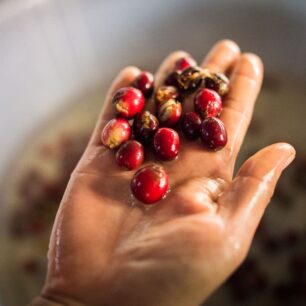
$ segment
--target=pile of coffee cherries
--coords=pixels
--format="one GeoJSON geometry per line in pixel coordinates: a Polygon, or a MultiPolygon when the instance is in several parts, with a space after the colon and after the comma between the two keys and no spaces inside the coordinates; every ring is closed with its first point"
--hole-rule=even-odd
{"type": "MultiPolygon", "coordinates": [[[[163,161],[169,161],[177,158],[180,148],[180,134],[193,141],[200,138],[204,147],[210,150],[220,150],[227,144],[227,134],[223,123],[219,118],[222,108],[222,97],[229,91],[229,80],[224,74],[212,72],[197,66],[195,61],[191,58],[184,57],[176,61],[174,70],[167,77],[164,85],[155,89],[154,97],[156,113],[145,110],[146,99],[151,99],[154,89],[154,76],[149,72],[145,71],[141,72],[130,87],[121,88],[113,95],[112,102],[117,113],[117,117],[108,122],[102,131],[101,138],[103,145],[116,151],[116,161],[119,166],[129,170],[137,169],[144,161],[144,147],[152,149],[157,159],[163,161]],[[194,111],[183,114],[183,101],[194,92],[194,111]]],[[[169,178],[162,166],[154,164],[145,166],[136,172],[131,182],[131,189],[134,196],[140,201],[146,204],[153,204],[160,200],[166,195],[169,185],[169,178]]]]}

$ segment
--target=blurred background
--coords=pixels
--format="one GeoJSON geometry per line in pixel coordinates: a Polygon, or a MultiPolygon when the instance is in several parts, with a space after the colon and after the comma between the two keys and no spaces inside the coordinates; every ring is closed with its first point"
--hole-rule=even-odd
{"type": "Polygon", "coordinates": [[[255,237],[254,244],[246,261],[221,289],[217,291],[205,305],[213,306],[294,305],[306,305],[306,145],[305,126],[306,104],[306,0],[300,0],[222,0],[156,0],[152,1],[122,0],[105,1],[101,0],[0,0],[0,144],[0,306],[22,306],[38,293],[44,280],[48,240],[53,219],[70,174],[83,150],[102,104],[105,92],[111,81],[124,66],[134,65],[154,72],[164,57],[174,50],[183,49],[189,52],[200,62],[213,43],[223,38],[234,39],[243,50],[258,53],[263,59],[266,71],[263,90],[258,102],[254,118],[240,156],[239,163],[261,147],[276,141],[288,141],[297,147],[297,159],[281,180],[280,184],[255,237]]]}

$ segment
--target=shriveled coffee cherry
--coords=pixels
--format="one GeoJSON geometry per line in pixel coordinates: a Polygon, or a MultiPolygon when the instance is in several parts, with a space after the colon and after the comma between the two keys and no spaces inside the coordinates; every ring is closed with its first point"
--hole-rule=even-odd
{"type": "Polygon", "coordinates": [[[179,87],[178,78],[182,71],[192,66],[196,66],[196,62],[193,58],[189,57],[183,57],[179,59],[175,62],[174,72],[173,70],[167,77],[165,81],[165,84],[169,86],[179,87]]]}
{"type": "Polygon", "coordinates": [[[204,79],[204,70],[199,67],[192,67],[192,66],[182,71],[180,75],[178,76],[178,80],[179,88],[183,91],[192,91],[197,89],[202,83],[204,79]]]}
{"type": "Polygon", "coordinates": [[[201,129],[200,134],[202,142],[204,146],[211,150],[215,150],[216,151],[221,149],[226,145],[227,141],[227,133],[225,127],[223,123],[220,119],[213,117],[204,120],[201,125],[201,129]]]}
{"type": "Polygon", "coordinates": [[[158,107],[162,105],[164,103],[170,100],[178,100],[180,95],[180,94],[177,88],[173,86],[162,86],[158,88],[156,92],[155,98],[157,106],[158,107]]]}
{"type": "Polygon", "coordinates": [[[167,77],[165,81],[165,85],[170,86],[172,86],[178,88],[179,86],[178,80],[180,73],[180,71],[172,71],[167,77]]]}
{"type": "Polygon", "coordinates": [[[125,142],[121,145],[116,153],[116,161],[119,166],[127,169],[130,170],[138,168],[143,162],[144,160],[144,150],[142,144],[137,141],[133,140],[130,140],[125,142]]]}
{"type": "Polygon", "coordinates": [[[138,89],[131,87],[123,87],[118,90],[113,97],[112,101],[115,107],[118,114],[123,117],[129,119],[134,117],[137,113],[141,112],[144,106],[145,102],[144,96],[142,92],[138,89]]]}
{"type": "Polygon", "coordinates": [[[216,73],[210,72],[205,78],[205,87],[216,91],[220,96],[223,96],[227,94],[229,90],[229,86],[230,82],[229,80],[223,73],[217,72],[216,73]]]}
{"type": "Polygon", "coordinates": [[[222,108],[222,101],[220,95],[215,91],[210,89],[204,88],[199,91],[196,95],[194,101],[194,108],[197,113],[201,115],[202,118],[215,117],[219,116],[221,112],[222,108]]]}
{"type": "Polygon", "coordinates": [[[142,168],[136,172],[131,182],[131,189],[133,194],[137,199],[145,204],[153,204],[160,200],[165,196],[169,186],[169,179],[167,174],[165,170],[161,166],[157,165],[149,165],[142,168]]]}
{"type": "Polygon", "coordinates": [[[191,140],[195,140],[199,138],[200,134],[201,124],[201,119],[199,115],[197,113],[193,112],[187,112],[189,113],[185,113],[182,118],[181,125],[182,131],[185,136],[191,140]]]}
{"type": "Polygon", "coordinates": [[[179,120],[181,116],[182,112],[182,107],[180,102],[176,100],[172,99],[171,99],[159,106],[158,109],[157,113],[158,115],[158,119],[161,125],[164,126],[170,127],[175,125],[179,120]]]}
{"type": "Polygon", "coordinates": [[[158,129],[159,125],[158,119],[151,113],[148,111],[142,111],[144,112],[138,114],[135,118],[133,124],[133,130],[135,135],[137,139],[144,143],[148,143],[152,140],[155,133],[158,129]]]}
{"type": "Polygon", "coordinates": [[[170,128],[160,128],[156,133],[154,137],[153,144],[155,153],[158,158],[162,160],[171,160],[175,159],[178,155],[180,147],[180,141],[178,133],[174,130],[170,128]]]}
{"type": "Polygon", "coordinates": [[[153,74],[147,71],[142,71],[136,78],[132,86],[138,89],[143,93],[145,97],[150,97],[153,91],[154,87],[154,78],[153,74]]]}
{"type": "Polygon", "coordinates": [[[180,72],[187,68],[191,67],[192,66],[196,66],[197,64],[195,60],[193,58],[189,57],[181,57],[183,58],[179,58],[175,63],[175,70],[180,72]]]}
{"type": "Polygon", "coordinates": [[[114,149],[120,146],[121,144],[129,139],[131,135],[131,128],[128,121],[126,119],[122,118],[115,118],[108,122],[104,128],[101,134],[101,140],[103,144],[107,147],[111,149],[114,149]]]}

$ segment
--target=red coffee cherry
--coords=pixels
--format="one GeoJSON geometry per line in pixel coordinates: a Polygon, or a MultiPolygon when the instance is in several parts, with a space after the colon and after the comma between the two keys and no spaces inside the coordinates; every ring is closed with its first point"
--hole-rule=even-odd
{"type": "Polygon", "coordinates": [[[165,196],[169,186],[169,179],[167,174],[165,170],[161,166],[157,165],[149,165],[142,168],[136,172],[131,182],[131,189],[133,194],[137,199],[145,204],[153,204],[160,200],[165,196]]]}
{"type": "Polygon", "coordinates": [[[131,87],[123,87],[118,90],[113,97],[112,101],[118,114],[122,117],[129,119],[133,118],[137,113],[141,112],[144,107],[145,101],[143,93],[138,89],[131,87]]]}
{"type": "Polygon", "coordinates": [[[114,149],[120,146],[121,144],[129,139],[131,135],[131,128],[128,121],[126,119],[122,118],[115,118],[108,122],[104,128],[101,134],[101,140],[103,144],[107,147],[111,149],[114,149]]]}
{"type": "Polygon", "coordinates": [[[137,141],[133,140],[130,140],[125,142],[121,145],[116,153],[116,161],[119,166],[127,169],[130,170],[138,168],[143,162],[144,160],[144,152],[143,145],[137,141]]]}

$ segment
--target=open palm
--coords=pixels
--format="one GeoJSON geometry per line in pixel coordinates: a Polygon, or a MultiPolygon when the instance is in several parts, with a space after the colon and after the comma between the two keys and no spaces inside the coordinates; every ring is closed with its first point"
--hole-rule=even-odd
{"type": "MultiPolygon", "coordinates": [[[[112,92],[121,87],[129,86],[140,71],[133,67],[125,68],[114,82],[106,99],[99,121],[84,155],[73,173],[57,215],[50,242],[48,275],[42,294],[41,305],[51,303],[63,305],[148,306],[197,306],[235,270],[245,257],[257,226],[282,171],[294,157],[294,149],[286,144],[276,144],[263,149],[246,161],[233,180],[234,164],[252,115],[253,107],[262,82],[262,63],[254,54],[241,54],[236,44],[227,40],[216,44],[203,62],[203,66],[215,71],[229,73],[231,78],[231,89],[224,102],[221,118],[227,127],[229,142],[223,150],[216,152],[208,152],[197,142],[184,142],[178,160],[162,164],[170,175],[171,193],[157,205],[148,207],[131,199],[129,185],[133,172],[123,171],[116,166],[113,152],[103,147],[100,142],[101,130],[107,121],[114,116],[111,101],[112,92]]],[[[173,67],[175,61],[187,53],[179,51],[172,54],[164,61],[156,74],[156,86],[162,84],[166,75],[173,67]]],[[[190,108],[192,96],[185,103],[185,110],[190,108]]]]}

